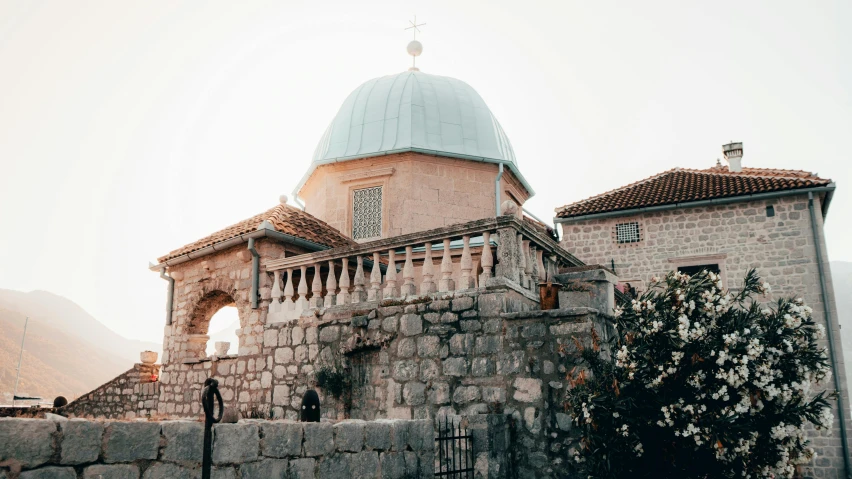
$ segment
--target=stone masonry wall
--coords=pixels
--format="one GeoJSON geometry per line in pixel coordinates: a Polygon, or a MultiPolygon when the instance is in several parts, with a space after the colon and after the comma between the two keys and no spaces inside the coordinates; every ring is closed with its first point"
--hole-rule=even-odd
{"type": "Polygon", "coordinates": [[[160,391],[159,384],[154,378],[159,374],[160,365],[135,364],[133,368],[85,395],[80,397],[57,411],[64,415],[75,417],[99,417],[111,419],[146,417],[156,413],[160,391]]]}
{"type": "MultiPolygon", "coordinates": [[[[622,283],[627,282],[641,291],[647,287],[652,276],[660,277],[680,266],[718,263],[727,287],[737,288],[748,269],[755,268],[771,284],[772,294],[769,299],[795,295],[814,308],[814,318],[825,318],[825,310],[820,289],[815,247],[811,229],[807,194],[773,199],[705,207],[683,208],[620,217],[586,220],[563,225],[563,247],[588,264],[615,265],[615,271],[622,283]],[[615,240],[615,224],[633,221],[639,222],[641,242],[618,245],[615,240]],[[767,217],[766,206],[774,206],[775,216],[767,217]]],[[[811,431],[811,439],[820,457],[809,474],[819,477],[844,478],[838,415],[834,410],[836,424],[832,431],[811,431]]],[[[815,197],[814,202],[829,294],[828,308],[834,319],[835,349],[839,363],[834,373],[841,379],[845,398],[848,394],[837,314],[823,229],[820,198],[815,197]]],[[[845,401],[847,430],[851,430],[849,403],[845,401]]]]}
{"type": "MultiPolygon", "coordinates": [[[[242,421],[237,424],[218,424],[213,427],[213,479],[320,478],[434,478],[435,438],[431,421],[346,421],[335,423],[303,423],[284,421],[242,421]]],[[[75,419],[57,422],[43,419],[0,419],[0,479],[176,479],[195,479],[201,476],[203,424],[195,421],[135,422],[98,422],[75,419]]]]}

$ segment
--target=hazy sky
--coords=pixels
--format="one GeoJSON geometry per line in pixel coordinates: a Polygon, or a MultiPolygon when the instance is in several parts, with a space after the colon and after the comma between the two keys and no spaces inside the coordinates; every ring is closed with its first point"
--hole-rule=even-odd
{"type": "Polygon", "coordinates": [[[52,291],[72,299],[120,334],[160,342],[167,284],[147,268],[147,262],[175,248],[275,205],[280,193],[289,194],[307,168],[317,141],[349,92],[368,79],[405,70],[411,62],[404,50],[411,33],[402,30],[415,12],[423,23],[421,70],[465,80],[482,95],[510,137],[522,171],[538,194],[526,205],[539,216],[550,218],[557,207],[675,167],[712,167],[724,142],[743,141],[745,166],[805,169],[836,180],[838,188],[826,226],[830,259],[852,261],[848,238],[852,235],[852,147],[852,1],[766,2],[413,1],[363,2],[157,1],[153,2],[0,0],[0,288],[52,291]]]}

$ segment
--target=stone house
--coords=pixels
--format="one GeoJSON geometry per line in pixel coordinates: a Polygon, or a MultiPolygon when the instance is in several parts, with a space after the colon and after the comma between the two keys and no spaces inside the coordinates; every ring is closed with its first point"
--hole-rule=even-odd
{"type": "Polygon", "coordinates": [[[608,265],[618,276],[620,290],[634,289],[638,294],[648,288],[651,278],[675,270],[693,274],[703,268],[718,272],[729,288],[735,289],[750,268],[756,268],[771,284],[773,297],[792,296],[802,297],[830,332],[827,340],[834,363],[833,378],[841,395],[834,412],[837,423],[830,438],[814,438],[821,460],[817,461],[818,477],[844,477],[843,436],[850,426],[848,394],[836,306],[823,228],[835,187],[832,181],[805,171],[742,167],[743,143],[732,143],[722,146],[727,164],[700,170],[676,168],[626,186],[556,209],[555,221],[562,229],[561,246],[587,263],[608,265]],[[841,417],[846,419],[844,429],[840,425],[841,417]]]}

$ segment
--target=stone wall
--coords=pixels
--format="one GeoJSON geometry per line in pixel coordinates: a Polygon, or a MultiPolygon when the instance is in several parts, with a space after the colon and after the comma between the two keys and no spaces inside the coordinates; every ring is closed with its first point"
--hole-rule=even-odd
{"type": "MultiPolygon", "coordinates": [[[[811,229],[807,194],[773,199],[704,207],[682,208],[638,214],[630,216],[585,220],[564,224],[562,246],[587,264],[613,265],[621,283],[629,283],[640,291],[647,288],[652,275],[660,277],[680,266],[707,264],[719,264],[723,278],[729,288],[737,288],[748,269],[755,268],[771,284],[772,292],[768,300],[784,296],[802,297],[813,308],[815,318],[825,318],[825,306],[821,295],[815,246],[811,229]],[[641,240],[637,243],[618,245],[615,239],[615,224],[633,221],[639,222],[641,240]],[[770,218],[767,214],[766,206],[773,206],[775,215],[770,218]]],[[[812,430],[812,439],[820,457],[815,464],[815,471],[809,472],[817,477],[844,478],[838,414],[834,410],[836,423],[830,436],[812,430]]],[[[839,363],[834,373],[841,379],[844,397],[849,398],[837,314],[823,229],[820,198],[815,197],[814,202],[829,294],[828,308],[834,320],[834,346],[839,363]]],[[[851,430],[849,403],[845,401],[847,430],[851,430]]]]}
{"type": "Polygon", "coordinates": [[[160,391],[159,384],[156,379],[159,374],[160,365],[135,364],[133,368],[115,378],[109,382],[71,402],[57,411],[64,415],[74,417],[99,417],[111,419],[146,417],[156,414],[160,391]]]}
{"type": "MultiPolygon", "coordinates": [[[[346,421],[335,423],[303,423],[284,421],[243,421],[237,424],[218,424],[213,427],[212,478],[221,479],[290,477],[294,478],[434,478],[435,442],[432,421],[346,421]]],[[[201,478],[203,423],[194,421],[136,422],[98,422],[75,419],[57,422],[41,419],[0,419],[0,479],[139,479],[201,478]]]]}

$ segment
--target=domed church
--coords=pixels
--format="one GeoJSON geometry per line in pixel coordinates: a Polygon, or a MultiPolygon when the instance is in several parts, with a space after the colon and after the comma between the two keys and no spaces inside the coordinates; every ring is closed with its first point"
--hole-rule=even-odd
{"type": "MultiPolygon", "coordinates": [[[[296,190],[268,210],[165,254],[149,267],[168,284],[161,364],[148,360],[63,408],[68,416],[197,418],[201,410],[199,396],[206,379],[216,378],[224,404],[248,416],[298,421],[303,397],[316,391],[324,422],[347,419],[412,421],[463,416],[468,424],[488,428],[472,438],[478,476],[505,478],[510,470],[534,477],[567,477],[571,468],[564,460],[577,437],[560,399],[566,373],[565,360],[581,346],[606,337],[616,300],[645,289],[651,275],[712,270],[731,288],[749,268],[758,267],[781,294],[801,294],[827,328],[833,357],[842,357],[823,229],[835,184],[810,172],[742,167],[743,143],[729,143],[722,148],[728,164],[701,170],[677,169],[556,209],[555,221],[565,234],[561,240],[551,227],[525,213],[522,205],[535,193],[523,175],[508,136],[481,96],[464,81],[412,69],[366,81],[350,93],[325,131],[296,190]],[[229,344],[217,342],[214,355],[207,353],[209,319],[224,306],[235,306],[239,315],[237,354],[229,354],[229,344]],[[514,438],[504,441],[476,442],[483,437],[514,438]]],[[[430,446],[393,443],[393,453],[377,453],[384,446],[374,445],[364,455],[375,458],[372,475],[404,453],[405,478],[452,474],[430,446]]],[[[821,477],[840,477],[842,449],[834,442],[819,446],[821,477]]],[[[378,436],[398,438],[389,431],[431,430],[431,423],[377,422],[366,425],[378,436]]],[[[320,472],[362,454],[313,455],[299,460],[320,472]]],[[[833,369],[840,403],[848,411],[843,361],[833,369]]],[[[361,439],[336,449],[357,453],[361,439]]],[[[417,56],[423,47],[415,40],[408,51],[417,56]]],[[[310,429],[304,426],[306,452],[310,429]]]]}

